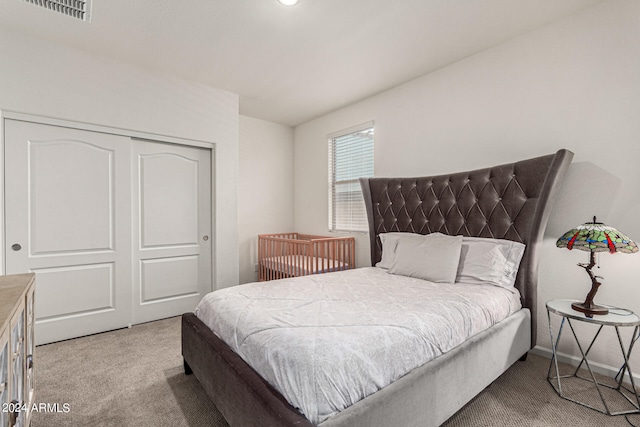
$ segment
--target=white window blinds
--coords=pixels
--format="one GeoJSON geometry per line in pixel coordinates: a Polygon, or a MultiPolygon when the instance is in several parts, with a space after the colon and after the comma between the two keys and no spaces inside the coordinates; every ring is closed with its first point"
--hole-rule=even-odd
{"type": "Polygon", "coordinates": [[[366,124],[329,136],[329,231],[368,231],[368,222],[363,197],[358,178],[363,177],[372,177],[374,161],[374,131],[373,122],[366,124]]]}

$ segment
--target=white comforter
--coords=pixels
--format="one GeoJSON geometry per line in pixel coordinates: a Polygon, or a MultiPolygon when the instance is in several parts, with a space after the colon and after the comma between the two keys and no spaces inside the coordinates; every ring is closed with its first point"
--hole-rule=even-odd
{"type": "Polygon", "coordinates": [[[390,274],[379,268],[362,268],[353,270],[243,285],[216,291],[205,296],[196,309],[196,315],[239,355],[312,422],[316,424],[393,382],[415,368],[443,354],[521,308],[518,292],[490,285],[441,284],[390,274]]]}

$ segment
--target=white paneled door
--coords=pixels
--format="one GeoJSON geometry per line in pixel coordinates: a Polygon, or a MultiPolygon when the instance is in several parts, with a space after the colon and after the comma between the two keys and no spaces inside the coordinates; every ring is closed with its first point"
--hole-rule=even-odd
{"type": "Polygon", "coordinates": [[[37,273],[36,336],[39,343],[49,342],[130,325],[131,301],[131,206],[129,138],[105,134],[11,120],[5,120],[5,170],[6,272],[12,274],[32,271],[37,273]]]}
{"type": "Polygon", "coordinates": [[[139,323],[191,311],[211,288],[211,169],[210,165],[211,151],[206,149],[142,141],[135,141],[133,148],[133,198],[135,202],[133,208],[134,225],[133,266],[134,295],[133,322],[139,323]]]}
{"type": "Polygon", "coordinates": [[[123,136],[15,120],[5,120],[5,184],[6,274],[37,272],[36,337],[40,344],[118,328],[141,322],[175,315],[192,310],[203,295],[211,289],[211,185],[210,150],[198,148],[136,140],[123,136]]]}

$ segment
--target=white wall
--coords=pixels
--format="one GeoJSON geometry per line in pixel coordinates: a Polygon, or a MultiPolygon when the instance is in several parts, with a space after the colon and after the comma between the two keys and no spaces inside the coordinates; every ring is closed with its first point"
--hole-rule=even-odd
{"type": "Polygon", "coordinates": [[[238,203],[240,283],[256,281],[258,277],[254,267],[257,262],[257,235],[265,233],[293,232],[293,168],[293,128],[286,126],[244,116],[240,116],[240,126],[238,203]]]}
{"type": "Polygon", "coordinates": [[[0,109],[169,136],[215,143],[214,187],[215,207],[215,255],[214,276],[215,286],[222,287],[238,283],[237,187],[238,183],[238,95],[203,85],[174,78],[51,43],[0,29],[0,109]]]}
{"type": "MultiPolygon", "coordinates": [[[[484,167],[555,152],[558,148],[568,148],[575,153],[574,161],[547,229],[539,273],[538,345],[550,349],[545,301],[556,298],[584,298],[590,287],[588,276],[576,263],[587,261],[588,253],[555,248],[555,239],[572,227],[590,220],[594,215],[640,242],[640,191],[640,119],[640,2],[633,0],[612,0],[600,4],[386,92],[297,127],[295,131],[295,231],[323,234],[327,232],[327,134],[370,120],[375,120],[375,175],[380,176],[414,176],[439,174],[484,167]]],[[[596,298],[598,302],[627,307],[640,313],[640,253],[611,255],[600,255],[601,269],[596,272],[606,278],[596,298]]],[[[607,331],[591,352],[596,360],[609,366],[621,366],[614,333],[607,331]]],[[[369,265],[368,236],[357,235],[358,266],[369,265]]],[[[577,356],[577,348],[569,343],[567,334],[560,351],[577,356]]],[[[640,366],[640,352],[635,352],[633,365],[640,366]]]]}

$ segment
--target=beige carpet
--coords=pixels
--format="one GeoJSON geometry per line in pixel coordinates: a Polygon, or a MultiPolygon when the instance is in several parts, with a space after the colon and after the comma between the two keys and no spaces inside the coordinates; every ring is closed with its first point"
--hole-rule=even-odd
{"type": "MultiPolygon", "coordinates": [[[[37,427],[71,426],[196,427],[200,426],[227,427],[226,423],[193,375],[184,376],[180,351],[180,318],[171,318],[115,331],[38,347],[36,353],[36,402],[43,403],[69,404],[70,412],[43,412],[34,414],[32,426],[37,427]]],[[[624,417],[609,417],[559,398],[545,379],[549,360],[531,354],[526,362],[519,362],[447,422],[446,427],[474,426],[571,426],[592,427],[629,425],[624,417]]],[[[629,416],[634,425],[640,426],[640,415],[629,416]]],[[[583,394],[584,386],[579,384],[570,392],[583,394]]]]}

